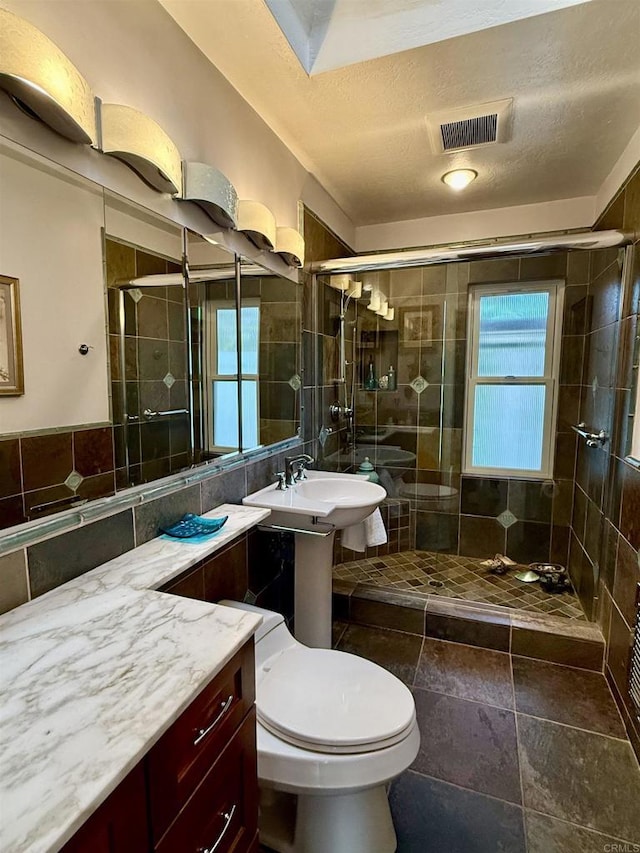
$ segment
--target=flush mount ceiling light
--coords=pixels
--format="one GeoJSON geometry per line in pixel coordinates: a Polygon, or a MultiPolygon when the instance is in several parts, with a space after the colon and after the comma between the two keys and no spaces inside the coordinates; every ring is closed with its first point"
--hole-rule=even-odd
{"type": "Polygon", "coordinates": [[[275,252],[291,267],[302,267],[304,263],[305,247],[305,242],[300,232],[293,228],[289,227],[277,227],[276,236],[275,252]]]}
{"type": "Polygon", "coordinates": [[[101,151],[123,161],[139,175],[146,183],[159,192],[174,194],[180,193],[182,186],[182,166],[180,154],[174,143],[161,127],[148,116],[130,107],[118,104],[101,104],[100,112],[102,129],[101,151]]]}
{"type": "Polygon", "coordinates": [[[236,228],[238,201],[236,190],[228,179],[220,171],[205,163],[184,161],[183,166],[183,186],[182,199],[192,201],[201,207],[208,215],[214,223],[224,228],[236,228]]]}
{"type": "Polygon", "coordinates": [[[447,172],[440,179],[451,188],[456,191],[459,191],[465,188],[478,177],[478,172],[471,169],[458,169],[447,172]]]}
{"type": "Polygon", "coordinates": [[[276,243],[276,221],[271,211],[262,203],[250,200],[240,200],[238,206],[238,215],[237,228],[246,235],[257,248],[261,250],[272,251],[276,243]]]}
{"type": "Polygon", "coordinates": [[[38,119],[69,140],[94,145],[97,139],[94,97],[86,80],[56,45],[34,26],[10,12],[0,9],[0,89],[4,89],[20,108],[29,115],[38,119]]]}

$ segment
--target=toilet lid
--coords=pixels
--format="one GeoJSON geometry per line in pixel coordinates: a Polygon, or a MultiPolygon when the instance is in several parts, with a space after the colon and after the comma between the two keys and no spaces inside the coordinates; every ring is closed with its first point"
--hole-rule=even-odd
{"type": "Polygon", "coordinates": [[[400,680],[379,666],[354,655],[342,652],[298,646],[287,651],[271,663],[267,662],[257,690],[257,716],[264,727],[283,740],[306,749],[324,752],[356,753],[381,749],[403,740],[415,724],[415,706],[411,692],[400,680]]]}

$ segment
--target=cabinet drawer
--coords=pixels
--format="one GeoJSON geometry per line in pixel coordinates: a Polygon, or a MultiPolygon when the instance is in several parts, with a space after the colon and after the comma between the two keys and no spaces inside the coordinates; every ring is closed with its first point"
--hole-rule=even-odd
{"type": "Polygon", "coordinates": [[[62,853],[144,853],[148,848],[149,842],[146,809],[146,797],[143,765],[139,764],[116,789],[62,849],[62,853]]]}
{"type": "Polygon", "coordinates": [[[153,838],[159,840],[216,760],[240,723],[255,702],[255,671],[253,639],[244,646],[192,703],[151,750],[146,759],[149,784],[151,818],[153,838]]]}
{"type": "Polygon", "coordinates": [[[256,716],[253,708],[218,760],[209,772],[156,848],[157,853],[196,853],[215,850],[215,853],[248,853],[257,849],[256,842],[258,802],[256,751],[256,716]]]}

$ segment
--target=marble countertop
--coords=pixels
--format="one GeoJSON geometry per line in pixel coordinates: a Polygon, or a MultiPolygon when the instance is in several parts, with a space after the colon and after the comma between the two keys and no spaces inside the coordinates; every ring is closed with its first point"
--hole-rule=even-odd
{"type": "Polygon", "coordinates": [[[261,618],[247,612],[157,592],[158,588],[269,516],[270,511],[225,504],[206,514],[210,517],[230,516],[225,526],[211,541],[196,544],[157,538],[0,617],[0,678],[3,686],[0,713],[0,850],[4,853],[58,851],[111,792],[257,628],[261,618]]]}

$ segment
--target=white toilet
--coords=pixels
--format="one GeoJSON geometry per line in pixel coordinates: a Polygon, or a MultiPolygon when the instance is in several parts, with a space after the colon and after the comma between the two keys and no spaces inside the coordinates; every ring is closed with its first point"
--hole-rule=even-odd
{"type": "Polygon", "coordinates": [[[410,766],[417,754],[420,742],[413,697],[408,688],[388,671],[358,656],[326,649],[312,649],[297,642],[289,632],[280,614],[235,601],[220,601],[224,605],[258,613],[264,620],[256,634],[256,689],[258,772],[260,787],[260,841],[279,853],[393,853],[397,847],[387,796],[386,784],[410,766]]]}

